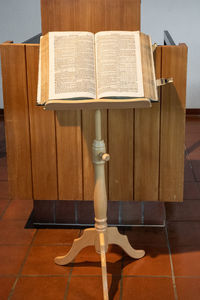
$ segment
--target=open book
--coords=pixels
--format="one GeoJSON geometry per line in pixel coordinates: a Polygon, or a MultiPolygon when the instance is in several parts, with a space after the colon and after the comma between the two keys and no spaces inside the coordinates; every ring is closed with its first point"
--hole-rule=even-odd
{"type": "Polygon", "coordinates": [[[72,105],[77,104],[82,108],[88,105],[95,107],[103,108],[109,107],[110,103],[113,107],[132,107],[135,102],[135,107],[146,106],[150,106],[150,100],[158,100],[153,57],[151,41],[150,37],[138,31],[103,31],[95,34],[88,32],[51,32],[41,37],[40,45],[37,104],[53,107],[58,104],[58,109],[62,109],[67,103],[72,105]]]}

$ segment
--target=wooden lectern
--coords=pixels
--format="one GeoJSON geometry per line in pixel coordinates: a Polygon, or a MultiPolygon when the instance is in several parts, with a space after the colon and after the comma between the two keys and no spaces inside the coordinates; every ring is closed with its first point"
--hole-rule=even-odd
{"type": "MultiPolygon", "coordinates": [[[[105,180],[105,172],[104,168],[105,162],[109,160],[109,154],[106,153],[105,144],[101,136],[101,111],[96,109],[95,114],[95,133],[96,137],[93,143],[92,147],[93,157],[93,161],[95,172],[94,204],[95,216],[95,228],[85,229],[82,236],[79,238],[74,240],[71,250],[64,256],[56,257],[54,262],[60,265],[65,265],[73,261],[76,255],[84,248],[88,246],[95,246],[96,252],[101,255],[101,262],[102,274],[103,290],[104,300],[109,299],[108,294],[107,277],[106,258],[106,254],[109,244],[114,244],[120,246],[129,256],[133,258],[138,259],[143,257],[145,253],[143,250],[136,250],[132,248],[128,240],[127,236],[123,235],[119,233],[117,227],[107,227],[107,198],[105,180]]],[[[133,106],[134,108],[134,101],[133,106]]]]}
{"type": "MultiPolygon", "coordinates": [[[[52,206],[60,205],[69,200],[92,200],[92,193],[85,183],[92,180],[89,155],[84,142],[81,131],[90,145],[92,141],[93,125],[93,113],[89,111],[56,112],[46,112],[35,106],[37,85],[38,67],[38,45],[32,44],[17,44],[4,43],[1,47],[6,136],[9,186],[12,199],[33,199],[35,208],[46,214],[37,218],[39,223],[47,223],[57,219],[56,214],[51,216],[52,206]],[[81,165],[81,172],[70,173],[72,163],[74,168],[81,165]],[[66,135],[70,144],[71,152],[67,153],[66,148],[66,135]],[[64,124],[74,126],[60,126],[58,121],[60,117],[64,124]],[[66,176],[70,181],[66,185],[66,176]],[[62,164],[67,158],[67,165],[62,164]]],[[[109,200],[130,201],[182,201],[183,191],[184,143],[186,70],[187,62],[187,47],[183,44],[176,46],[159,46],[156,51],[156,77],[173,77],[175,85],[162,88],[161,93],[161,104],[154,104],[151,109],[121,110],[111,110],[102,112],[104,138],[107,142],[112,159],[109,170],[108,179],[109,185],[109,200]],[[113,139],[116,133],[120,133],[120,145],[116,148],[116,143],[113,139]],[[124,164],[124,157],[131,163],[124,164]]],[[[104,30],[140,30],[140,0],[41,0],[42,30],[43,35],[50,31],[90,31],[95,33],[104,30]]],[[[76,255],[77,251],[89,244],[94,244],[97,251],[101,253],[103,278],[106,278],[105,252],[108,244],[118,242],[131,257],[140,258],[145,254],[142,250],[135,250],[131,248],[125,236],[121,236],[115,228],[107,228],[106,221],[106,210],[107,202],[104,178],[104,163],[108,159],[101,136],[101,113],[97,110],[95,115],[96,135],[93,150],[95,154],[93,159],[96,170],[95,203],[96,229],[87,229],[83,237],[76,241],[69,255],[56,259],[56,263],[63,264],[68,263],[76,255]]],[[[104,294],[106,300],[107,294],[106,279],[104,282],[104,294]]]]}

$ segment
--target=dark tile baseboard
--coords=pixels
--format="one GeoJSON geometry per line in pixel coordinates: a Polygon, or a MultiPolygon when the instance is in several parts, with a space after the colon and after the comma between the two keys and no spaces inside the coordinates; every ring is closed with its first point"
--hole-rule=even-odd
{"type": "MultiPolygon", "coordinates": [[[[94,212],[93,201],[72,201],[64,200],[60,201],[54,200],[35,200],[33,210],[26,225],[26,228],[31,228],[35,227],[40,228],[48,228],[57,227],[55,228],[89,227],[94,225],[94,212]]],[[[165,208],[164,203],[156,202],[145,202],[123,201],[108,201],[108,209],[107,213],[109,225],[122,226],[165,226],[165,208]]]]}

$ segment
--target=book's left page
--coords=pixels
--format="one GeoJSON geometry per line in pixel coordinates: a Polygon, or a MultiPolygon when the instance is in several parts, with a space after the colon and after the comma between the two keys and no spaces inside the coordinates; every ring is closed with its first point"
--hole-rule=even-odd
{"type": "Polygon", "coordinates": [[[49,100],[54,99],[62,99],[85,98],[96,98],[96,81],[95,70],[94,47],[94,34],[89,32],[50,32],[49,37],[49,100]]]}

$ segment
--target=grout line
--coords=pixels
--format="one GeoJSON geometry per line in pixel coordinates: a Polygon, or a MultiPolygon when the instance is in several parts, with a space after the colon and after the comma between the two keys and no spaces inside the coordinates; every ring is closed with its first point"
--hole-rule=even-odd
{"type": "MultiPolygon", "coordinates": [[[[189,156],[189,153],[188,153],[186,145],[185,146],[185,154],[186,154],[184,158],[184,161],[186,159],[188,161],[189,165],[190,168],[194,179],[195,180],[190,182],[198,182],[195,172],[194,173],[192,162],[189,156]]],[[[185,167],[185,164],[184,165],[185,167]]]]}
{"type": "Polygon", "coordinates": [[[11,199],[9,200],[8,198],[8,202],[0,215],[0,221],[2,219],[4,215],[10,204],[13,200],[11,199]]]}
{"type": "Polygon", "coordinates": [[[51,277],[55,278],[54,277],[58,278],[56,277],[60,278],[64,278],[68,277],[69,274],[62,274],[64,275],[56,274],[28,274],[24,275],[22,274],[18,277],[23,278],[30,278],[34,277],[32,278],[39,277],[41,278],[46,277],[44,278],[48,277],[53,278],[51,277]]]}
{"type": "MultiPolygon", "coordinates": [[[[68,276],[70,276],[68,278],[65,292],[64,297],[63,299],[66,300],[67,298],[67,296],[68,292],[71,279],[74,266],[74,259],[72,262],[72,267],[71,268],[68,276]]],[[[79,233],[79,237],[80,237],[82,233],[80,229],[79,233]]]]}
{"type": "Polygon", "coordinates": [[[178,298],[176,286],[175,277],[173,264],[171,251],[170,246],[169,239],[168,235],[167,226],[165,228],[165,232],[166,236],[167,244],[169,252],[169,256],[171,268],[172,280],[173,285],[174,295],[175,300],[178,300],[178,298]]]}
{"type": "Polygon", "coordinates": [[[74,266],[74,260],[72,263],[72,267],[71,268],[68,277],[69,275],[67,282],[66,288],[64,296],[64,298],[62,299],[66,300],[67,298],[67,296],[68,292],[71,279],[74,266]]]}
{"type": "Polygon", "coordinates": [[[9,300],[12,298],[16,285],[20,277],[24,266],[26,262],[32,246],[34,241],[36,237],[36,235],[38,230],[36,230],[36,232],[35,232],[31,242],[28,248],[24,259],[21,265],[15,281],[13,285],[9,294],[8,299],[9,300]]]}
{"type": "Polygon", "coordinates": [[[168,275],[123,275],[123,278],[127,278],[131,277],[136,278],[172,278],[172,276],[168,275]]]}
{"type": "Polygon", "coordinates": [[[191,279],[195,278],[199,279],[200,277],[200,276],[182,276],[178,275],[180,276],[175,276],[175,278],[184,278],[191,279]]]}

